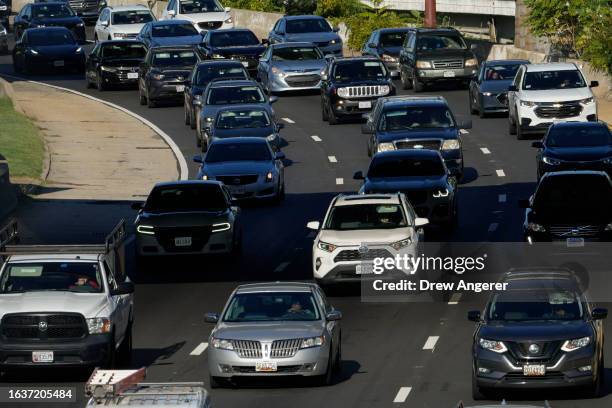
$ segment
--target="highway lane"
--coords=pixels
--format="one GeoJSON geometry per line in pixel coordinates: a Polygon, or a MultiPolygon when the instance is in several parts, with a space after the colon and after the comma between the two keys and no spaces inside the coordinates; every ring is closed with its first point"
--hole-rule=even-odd
{"type": "MultiPolygon", "coordinates": [[[[352,179],[353,172],[367,168],[365,136],[360,134],[360,123],[330,126],[321,121],[318,95],[292,95],[281,98],[275,107],[278,117],[291,119],[281,134],[289,144],[283,149],[287,156],[287,199],[281,207],[251,206],[245,208],[245,253],[241,260],[229,262],[223,260],[191,259],[177,262],[169,261],[138,273],[137,282],[134,366],[149,365],[149,379],[153,381],[186,380],[207,380],[205,352],[199,354],[211,328],[203,322],[203,312],[220,310],[229,293],[240,281],[308,279],[312,240],[305,228],[306,221],[321,218],[334,192],[356,190],[359,184],[352,179]],[[330,162],[329,156],[334,156],[338,162],[330,162]]],[[[477,295],[459,300],[458,304],[416,302],[375,304],[364,303],[353,293],[332,297],[332,303],[344,312],[343,331],[343,368],[335,386],[313,389],[295,381],[252,384],[243,389],[213,390],[215,405],[222,407],[273,407],[286,405],[288,400],[300,407],[322,404],[330,406],[379,407],[402,405],[429,407],[453,406],[459,399],[470,401],[469,352],[472,324],[465,320],[466,311],[484,305],[485,295],[477,295]],[[421,349],[431,336],[439,336],[433,351],[421,349]]],[[[459,194],[460,210],[459,230],[450,238],[455,241],[473,242],[486,240],[519,241],[521,212],[515,204],[518,198],[526,198],[533,188],[535,179],[534,153],[529,141],[517,141],[507,134],[506,118],[474,119],[474,127],[464,139],[466,178],[459,194]]],[[[27,224],[29,241],[90,242],[98,240],[118,218],[135,216],[126,203],[107,203],[105,207],[89,203],[28,202],[16,215],[27,224]]],[[[154,122],[174,139],[187,159],[197,153],[193,131],[182,124],[183,107],[146,108],[139,105],[135,90],[101,92],[86,89],[82,77],[61,76],[31,78],[87,93],[118,104],[154,122]]],[[[457,115],[467,115],[467,90],[436,89],[427,93],[445,95],[457,115]]],[[[10,58],[0,56],[0,73],[11,74],[10,58]]],[[[606,407],[612,399],[608,397],[587,403],[589,407],[606,407]]],[[[554,406],[565,407],[587,406],[579,401],[558,401],[554,406]]],[[[442,240],[448,238],[432,232],[427,237],[442,240]]]]}

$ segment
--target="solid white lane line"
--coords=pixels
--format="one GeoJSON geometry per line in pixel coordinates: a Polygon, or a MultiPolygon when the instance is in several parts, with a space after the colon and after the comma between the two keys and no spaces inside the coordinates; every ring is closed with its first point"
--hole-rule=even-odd
{"type": "Polygon", "coordinates": [[[197,356],[202,354],[208,347],[208,343],[204,342],[200,343],[190,354],[191,355],[197,356]]]}
{"type": "Polygon", "coordinates": [[[400,387],[400,388],[393,401],[395,403],[404,403],[408,397],[411,391],[412,387],[400,387]]]}
{"type": "Polygon", "coordinates": [[[289,118],[284,117],[284,118],[281,119],[290,124],[295,124],[296,122],[289,118]]]}
{"type": "Polygon", "coordinates": [[[330,163],[337,163],[338,161],[336,157],[334,156],[328,156],[328,159],[330,163]]]}
{"type": "Polygon", "coordinates": [[[505,177],[506,175],[503,169],[497,169],[496,172],[497,176],[500,177],[505,177]]]}
{"type": "Polygon", "coordinates": [[[491,151],[487,148],[481,148],[479,149],[483,152],[482,153],[486,155],[491,154],[491,151]]]}
{"type": "Polygon", "coordinates": [[[505,203],[507,200],[507,195],[505,194],[499,194],[498,199],[499,202],[501,203],[505,203]]]}
{"type": "Polygon", "coordinates": [[[431,350],[433,351],[438,340],[439,340],[439,336],[429,336],[423,347],[423,350],[431,350]]]}
{"type": "Polygon", "coordinates": [[[339,185],[343,185],[344,183],[344,179],[342,178],[336,178],[336,184],[339,185]]]}
{"type": "Polygon", "coordinates": [[[278,265],[274,272],[281,272],[288,267],[290,263],[288,262],[282,262],[282,263],[278,265]]]}
{"type": "Polygon", "coordinates": [[[488,232],[492,232],[496,231],[499,225],[498,223],[492,223],[489,225],[488,232]]]}
{"type": "Polygon", "coordinates": [[[454,293],[451,297],[448,303],[450,305],[457,305],[459,302],[461,298],[462,294],[460,293],[454,293]]]}
{"type": "Polygon", "coordinates": [[[312,135],[311,138],[316,142],[321,142],[322,140],[319,136],[315,135],[312,135]]]}

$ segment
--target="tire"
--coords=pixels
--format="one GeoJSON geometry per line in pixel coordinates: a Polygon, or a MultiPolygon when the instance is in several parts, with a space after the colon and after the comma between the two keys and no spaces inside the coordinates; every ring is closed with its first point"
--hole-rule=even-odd
{"type": "Polygon", "coordinates": [[[336,375],[342,371],[342,342],[341,340],[342,336],[340,332],[339,339],[339,343],[336,358],[334,362],[333,371],[336,375]]]}
{"type": "Polygon", "coordinates": [[[415,77],[413,77],[412,82],[414,91],[418,93],[422,92],[424,89],[424,84],[421,82],[415,77]]]}
{"type": "Polygon", "coordinates": [[[233,241],[232,246],[231,255],[232,257],[241,255],[243,250],[242,234],[241,230],[238,236],[234,238],[234,243],[233,241]]]}
{"type": "Polygon", "coordinates": [[[403,90],[407,90],[412,88],[412,83],[406,79],[404,74],[402,70],[400,70],[400,77],[401,87],[403,90]]]}
{"type": "Polygon", "coordinates": [[[587,398],[599,398],[602,394],[604,387],[604,360],[602,355],[599,362],[598,367],[597,378],[592,385],[591,385],[585,390],[587,398]]]}
{"type": "Polygon", "coordinates": [[[117,351],[117,358],[119,363],[123,366],[127,366],[131,363],[132,355],[133,344],[132,327],[132,322],[130,321],[126,330],[126,334],[125,335],[122,343],[117,351]]]}
{"type": "Polygon", "coordinates": [[[525,136],[523,130],[517,120],[515,124],[515,129],[516,139],[519,140],[524,140],[525,138],[525,136]]]}
{"type": "Polygon", "coordinates": [[[191,123],[191,121],[188,107],[185,104],[184,111],[184,121],[185,125],[190,125],[191,123]]]}
{"type": "Polygon", "coordinates": [[[147,107],[150,108],[155,108],[157,105],[157,103],[149,97],[147,97],[147,107]]]}
{"type": "Polygon", "coordinates": [[[478,386],[474,375],[472,375],[472,398],[474,401],[478,401],[486,399],[486,392],[483,388],[478,386]]]}
{"type": "Polygon", "coordinates": [[[473,99],[471,92],[469,92],[469,98],[468,96],[469,102],[469,108],[470,114],[474,115],[475,114],[477,113],[477,110],[474,108],[472,99],[473,99]]]}
{"type": "Polygon", "coordinates": [[[510,135],[515,135],[516,133],[516,128],[513,122],[512,116],[509,115],[508,120],[508,131],[510,135]]]}
{"type": "Polygon", "coordinates": [[[196,123],[193,113],[190,108],[189,113],[190,122],[189,124],[190,128],[194,130],[196,127],[196,123]]]}
{"type": "Polygon", "coordinates": [[[139,85],[139,103],[142,107],[143,106],[147,105],[147,100],[140,87],[139,85]]]}
{"type": "Polygon", "coordinates": [[[99,41],[97,34],[98,33],[94,34],[94,43],[96,43],[96,45],[99,41]]]}
{"type": "Polygon", "coordinates": [[[330,346],[330,350],[328,360],[327,368],[325,374],[318,376],[317,380],[317,384],[320,386],[328,386],[332,384],[333,383],[334,373],[333,367],[334,363],[332,360],[332,350],[333,342],[330,346]]]}
{"type": "Polygon", "coordinates": [[[222,387],[222,381],[221,377],[209,376],[209,384],[211,389],[214,389],[222,387]]]}
{"type": "Polygon", "coordinates": [[[285,188],[284,184],[280,186],[279,187],[279,192],[276,197],[275,196],[274,203],[277,205],[281,205],[285,198],[285,188]]]}
{"type": "Polygon", "coordinates": [[[106,90],[106,86],[102,80],[101,74],[99,73],[97,73],[96,78],[96,86],[98,90],[98,91],[102,92],[106,90]]]}
{"type": "Polygon", "coordinates": [[[322,121],[324,121],[325,122],[329,120],[329,115],[325,104],[322,99],[321,102],[321,111],[322,121]]]}
{"type": "Polygon", "coordinates": [[[481,107],[479,107],[478,112],[479,118],[482,119],[486,118],[486,114],[483,108],[481,107]]]}
{"type": "Polygon", "coordinates": [[[337,117],[331,108],[331,106],[327,105],[328,121],[329,125],[337,125],[338,123],[338,119],[337,117]]]}
{"type": "MultiPolygon", "coordinates": [[[[103,365],[104,368],[108,369],[112,369],[116,367],[117,363],[117,350],[116,350],[114,342],[109,344],[109,355],[108,355],[106,360],[103,365]]],[[[114,338],[115,335],[113,330],[113,332],[111,332],[111,339],[115,339],[114,338]]]]}
{"type": "Polygon", "coordinates": [[[201,152],[206,153],[208,149],[208,141],[206,140],[200,140],[200,144],[201,152]]]}

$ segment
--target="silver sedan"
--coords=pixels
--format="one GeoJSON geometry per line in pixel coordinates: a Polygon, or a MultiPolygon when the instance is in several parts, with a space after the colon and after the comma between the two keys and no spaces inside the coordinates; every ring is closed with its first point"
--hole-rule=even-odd
{"type": "Polygon", "coordinates": [[[208,323],[217,323],[209,338],[208,359],[211,387],[217,387],[233,377],[246,376],[293,376],[314,377],[323,385],[332,384],[335,371],[339,371],[341,362],[341,334],[340,325],[341,313],[330,306],[322,290],[315,283],[298,283],[276,282],[240,285],[231,295],[221,315],[210,313],[205,317],[208,323]]]}

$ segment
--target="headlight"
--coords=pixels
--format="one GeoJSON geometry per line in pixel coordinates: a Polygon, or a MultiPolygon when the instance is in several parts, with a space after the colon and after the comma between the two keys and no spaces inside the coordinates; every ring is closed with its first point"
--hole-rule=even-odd
{"type": "Polygon", "coordinates": [[[431,62],[427,61],[417,61],[416,64],[416,68],[423,69],[431,68],[432,67],[431,62]]]}
{"type": "Polygon", "coordinates": [[[445,188],[446,189],[434,191],[433,194],[432,194],[434,198],[439,198],[446,197],[450,194],[449,190],[445,188]]]}
{"type": "Polygon", "coordinates": [[[465,60],[465,66],[468,67],[477,66],[478,64],[478,63],[477,59],[473,58],[472,58],[465,60]]]}
{"type": "Polygon", "coordinates": [[[271,70],[273,74],[277,75],[282,78],[286,76],[286,73],[281,70],[280,69],[276,67],[272,67],[272,69],[271,70]]]}
{"type": "Polygon", "coordinates": [[[482,94],[483,96],[487,96],[488,97],[493,95],[493,93],[489,92],[483,92],[482,94]]]}
{"type": "Polygon", "coordinates": [[[385,62],[397,62],[397,58],[394,57],[386,54],[383,54],[382,56],[382,60],[385,62]]]}
{"type": "Polygon", "coordinates": [[[612,231],[612,223],[610,223],[606,225],[605,230],[606,231],[612,231]]]}
{"type": "Polygon", "coordinates": [[[589,104],[594,102],[594,98],[592,97],[588,97],[590,98],[587,98],[580,100],[580,103],[583,104],[589,104]]]}
{"type": "Polygon", "coordinates": [[[217,349],[230,350],[234,350],[233,343],[231,340],[222,339],[214,338],[213,336],[211,343],[212,347],[217,349]]]}
{"type": "Polygon", "coordinates": [[[378,87],[379,95],[385,95],[389,94],[389,93],[391,89],[389,85],[381,85],[378,87]]]}
{"type": "Polygon", "coordinates": [[[586,337],[570,340],[565,341],[561,348],[561,350],[565,351],[566,352],[570,352],[581,348],[586,346],[590,344],[591,338],[587,336],[588,337],[586,337]]]}
{"type": "Polygon", "coordinates": [[[391,247],[396,250],[399,250],[413,243],[411,238],[407,238],[390,244],[391,247]]]}
{"type": "Polygon", "coordinates": [[[534,232],[545,232],[546,230],[546,228],[540,224],[532,222],[529,222],[527,226],[527,229],[534,232]]]}
{"type": "Polygon", "coordinates": [[[325,340],[324,336],[316,336],[318,337],[306,338],[302,340],[302,344],[300,345],[300,349],[310,348],[314,347],[318,347],[322,346],[325,342],[325,340]]]}
{"type": "MultiPolygon", "coordinates": [[[[7,30],[4,28],[0,30],[0,35],[7,35],[7,30]]],[[[1,7],[0,9],[1,11],[1,7]]]]}
{"type": "Polygon", "coordinates": [[[337,95],[340,97],[345,98],[349,96],[349,89],[347,88],[338,88],[337,91],[337,95]]]}
{"type": "Polygon", "coordinates": [[[559,160],[545,156],[544,157],[543,155],[542,160],[545,164],[556,166],[561,164],[560,160],[559,160]]]}
{"type": "Polygon", "coordinates": [[[213,224],[212,229],[212,233],[226,231],[230,229],[231,227],[230,223],[225,222],[221,223],[213,224]]]}
{"type": "Polygon", "coordinates": [[[111,329],[111,323],[109,319],[105,318],[88,318],[86,320],[89,334],[98,334],[109,333],[111,329]]]}
{"type": "Polygon", "coordinates": [[[154,235],[154,227],[149,225],[138,225],[137,228],[137,232],[141,234],[150,235],[154,235]]]}
{"type": "Polygon", "coordinates": [[[395,150],[395,146],[393,143],[387,142],[382,142],[384,143],[379,143],[377,149],[378,152],[390,151],[395,150]]]}
{"type": "Polygon", "coordinates": [[[163,80],[165,76],[165,75],[160,73],[155,73],[151,75],[154,80],[163,80]]]}
{"type": "Polygon", "coordinates": [[[507,351],[508,350],[504,343],[500,341],[490,340],[480,338],[482,339],[479,340],[479,344],[481,348],[499,353],[503,353],[507,351]]]}
{"type": "Polygon", "coordinates": [[[520,103],[521,106],[530,107],[532,107],[536,105],[536,103],[532,101],[527,101],[521,100],[520,103]]]}
{"type": "Polygon", "coordinates": [[[32,54],[34,55],[38,55],[39,54],[36,50],[32,49],[27,50],[32,54]]]}
{"type": "Polygon", "coordinates": [[[78,53],[76,54],[82,53],[83,49],[82,51],[82,47],[78,47],[75,52],[76,53],[78,53]]]}
{"type": "Polygon", "coordinates": [[[330,41],[330,45],[331,43],[332,45],[338,43],[338,42],[339,41],[334,39],[330,41]]]}
{"type": "Polygon", "coordinates": [[[337,247],[336,245],[328,243],[321,241],[320,240],[317,244],[317,246],[318,248],[327,252],[333,252],[337,247]]]}
{"type": "Polygon", "coordinates": [[[214,119],[213,117],[207,117],[206,116],[205,121],[210,124],[211,123],[215,120],[214,119]]]}
{"type": "Polygon", "coordinates": [[[195,95],[193,99],[193,102],[194,106],[201,106],[202,104],[202,99],[201,95],[195,95]]]}
{"type": "Polygon", "coordinates": [[[80,27],[84,27],[84,23],[79,23],[75,26],[80,27]]]}
{"type": "Polygon", "coordinates": [[[225,57],[223,55],[215,53],[213,53],[212,56],[213,59],[224,59],[225,57]]]}
{"type": "Polygon", "coordinates": [[[35,24],[36,28],[42,28],[46,27],[45,24],[36,24],[36,26],[35,24]]]}
{"type": "Polygon", "coordinates": [[[111,72],[113,73],[117,71],[117,69],[112,67],[102,66],[99,68],[103,71],[107,72],[111,72]]]}
{"type": "Polygon", "coordinates": [[[441,149],[444,150],[453,150],[460,149],[461,145],[458,139],[448,139],[450,140],[445,140],[443,141],[441,149]]]}
{"type": "Polygon", "coordinates": [[[233,23],[233,21],[232,17],[228,17],[225,21],[225,23],[229,24],[233,23]]]}
{"type": "Polygon", "coordinates": [[[265,176],[265,182],[272,182],[274,178],[274,176],[273,174],[270,170],[265,176]]]}
{"type": "Polygon", "coordinates": [[[272,142],[276,140],[276,134],[271,134],[267,136],[266,139],[268,142],[272,142]]]}
{"type": "Polygon", "coordinates": [[[609,165],[612,164],[612,157],[607,157],[609,158],[605,158],[603,161],[604,163],[609,165]]]}

